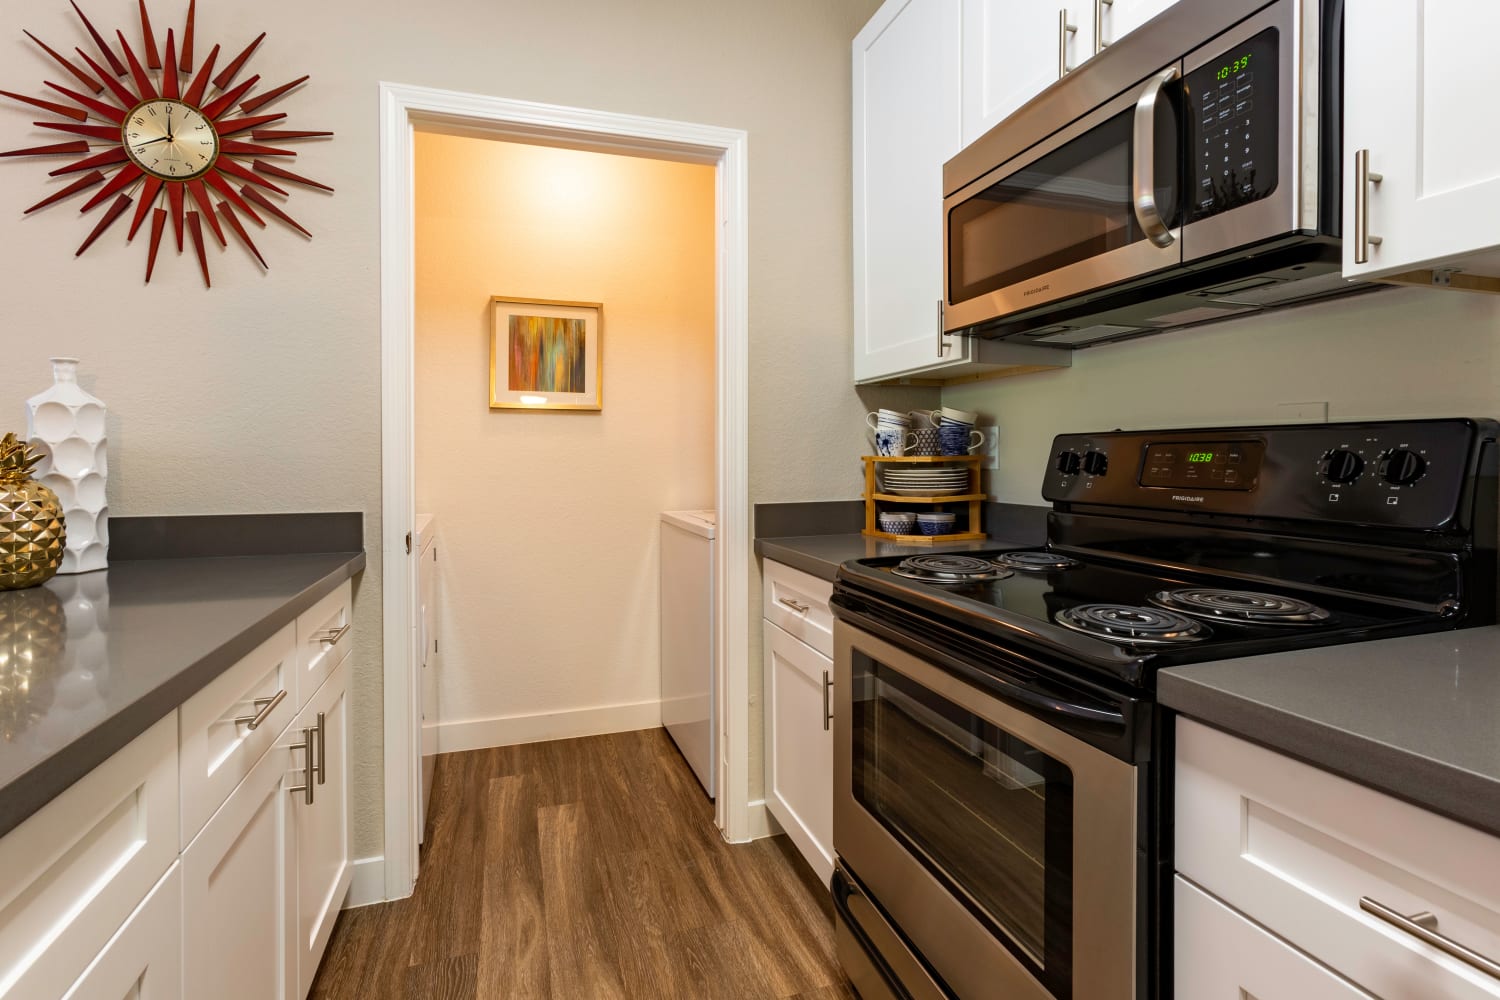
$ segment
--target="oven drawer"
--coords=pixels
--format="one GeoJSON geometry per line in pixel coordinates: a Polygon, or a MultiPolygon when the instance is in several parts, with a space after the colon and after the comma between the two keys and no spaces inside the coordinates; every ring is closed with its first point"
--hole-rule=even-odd
{"type": "Polygon", "coordinates": [[[1369,993],[1355,987],[1178,876],[1175,882],[1174,988],[1176,996],[1189,1000],[1243,1000],[1248,997],[1270,1000],[1374,1000],[1369,993]]]}
{"type": "Polygon", "coordinates": [[[1421,997],[1425,1000],[1471,1000],[1500,997],[1500,979],[1453,955],[1417,927],[1406,931],[1366,910],[1378,903],[1398,915],[1432,914],[1437,920],[1429,929],[1492,960],[1500,960],[1500,840],[1358,784],[1181,717],[1177,721],[1176,864],[1181,874],[1370,992],[1383,997],[1421,997]]]}
{"type": "Polygon", "coordinates": [[[763,563],[763,617],[829,658],[833,656],[833,618],[829,602],[832,595],[832,583],[768,559],[763,563]]]}

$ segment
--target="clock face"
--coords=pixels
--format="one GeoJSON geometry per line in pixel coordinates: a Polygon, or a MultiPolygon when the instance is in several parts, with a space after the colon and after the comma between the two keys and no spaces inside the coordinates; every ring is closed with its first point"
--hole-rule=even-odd
{"type": "Polygon", "coordinates": [[[122,127],[127,156],[149,174],[164,180],[184,180],[200,176],[212,168],[219,152],[218,135],[211,122],[197,109],[180,101],[161,99],[143,103],[131,112],[122,127]]]}
{"type": "Polygon", "coordinates": [[[73,2],[80,21],[75,44],[58,42],[63,52],[26,32],[67,85],[46,79],[47,100],[0,88],[0,101],[17,102],[45,111],[50,118],[31,123],[49,136],[21,148],[0,150],[0,157],[46,157],[66,160],[48,175],[57,179],[43,199],[25,210],[27,215],[76,197],[84,199],[80,212],[96,214],[75,256],[81,256],[108,231],[147,244],[145,280],[149,283],[164,246],[195,256],[205,284],[210,285],[209,255],[220,251],[250,258],[268,267],[251,233],[274,223],[308,237],[312,234],[285,209],[289,184],[329,193],[334,189],[291,168],[307,140],[327,139],[333,132],[285,128],[286,113],[275,107],[306,84],[307,74],[262,91],[262,76],[246,68],[267,36],[263,32],[238,49],[196,44],[196,0],[188,0],[182,31],[168,27],[163,38],[153,27],[146,0],[138,0],[139,33],[99,31],[73,2]]]}

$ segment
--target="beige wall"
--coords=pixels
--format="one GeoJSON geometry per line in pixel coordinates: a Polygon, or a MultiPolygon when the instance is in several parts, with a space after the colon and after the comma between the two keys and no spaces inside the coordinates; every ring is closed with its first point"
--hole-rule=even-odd
{"type": "Polygon", "coordinates": [[[1452,416],[1500,417],[1500,297],[1449,291],[1395,289],[1076,352],[1071,369],[943,390],[943,402],[996,417],[1000,430],[1000,469],[991,475],[989,489],[1000,501],[1037,504],[1054,434],[1123,428],[1192,427],[1287,421],[1277,403],[1327,401],[1331,420],[1452,416]]]}
{"type": "MultiPolygon", "coordinates": [[[[638,719],[653,715],[659,695],[658,513],[715,505],[715,169],[709,166],[421,133],[416,142],[416,503],[439,518],[443,588],[437,709],[444,724],[636,706],[611,718],[638,719]],[[595,413],[489,410],[490,295],[602,302],[604,410],[595,413]]],[[[554,733],[580,735],[599,715],[578,715],[548,727],[554,733]]],[[[512,721],[483,731],[516,733],[512,721]]]]}
{"type": "MultiPolygon", "coordinates": [[[[281,104],[292,128],[335,129],[333,142],[306,144],[293,168],[336,186],[335,196],[298,190],[288,207],[316,234],[311,243],[279,229],[256,235],[272,269],[259,274],[241,250],[212,251],[216,287],[206,292],[188,260],[168,253],[149,289],[141,286],[145,248],[115,229],[79,260],[72,255],[90,227],[73,203],[21,218],[48,184],[44,162],[0,160],[1,410],[20,428],[22,400],[48,383],[47,356],[68,351],[85,358],[83,384],[111,404],[111,509],[121,514],[363,509],[370,560],[357,600],[358,667],[354,681],[356,853],[381,851],[380,444],[378,139],[377,85],[381,80],[744,129],[749,135],[751,411],[751,501],[845,498],[857,495],[864,405],[850,386],[850,41],[878,0],[631,0],[434,0],[428,3],[278,0],[247,4],[211,0],[196,11],[200,48],[220,41],[232,53],[264,30],[269,34],[250,66],[272,85],[311,73],[310,85],[281,104]]],[[[40,97],[59,69],[10,24],[0,65],[0,87],[40,97]]],[[[89,44],[67,3],[25,4],[26,27],[57,49],[89,44]]],[[[0,108],[0,149],[45,142],[32,110],[6,102],[0,108]]],[[[96,24],[134,32],[135,2],[94,0],[84,6],[96,24]]],[[[185,5],[158,1],[151,6],[158,36],[185,5]]]]}

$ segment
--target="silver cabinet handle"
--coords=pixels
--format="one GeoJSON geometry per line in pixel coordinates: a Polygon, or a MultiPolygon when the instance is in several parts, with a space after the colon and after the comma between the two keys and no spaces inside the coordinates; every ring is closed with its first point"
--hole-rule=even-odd
{"type": "Polygon", "coordinates": [[[1059,11],[1059,44],[1058,67],[1058,79],[1064,77],[1071,70],[1067,62],[1067,49],[1069,34],[1077,34],[1078,26],[1070,21],[1068,10],[1064,8],[1059,11]]]}
{"type": "Polygon", "coordinates": [[[319,712],[317,716],[317,723],[316,727],[318,751],[316,764],[314,769],[317,777],[317,784],[322,785],[326,783],[326,724],[325,713],[319,712]]]}
{"type": "Polygon", "coordinates": [[[347,623],[339,627],[330,628],[315,637],[315,641],[332,644],[336,644],[352,627],[352,623],[347,623]]]}
{"type": "Polygon", "coordinates": [[[1095,0],[1095,46],[1094,51],[1096,55],[1102,52],[1109,44],[1104,38],[1103,20],[1105,7],[1112,7],[1114,0],[1095,0]]]}
{"type": "Polygon", "coordinates": [[[823,710],[823,731],[829,731],[831,727],[831,699],[830,695],[832,680],[828,671],[824,670],[822,674],[823,710]]]}
{"type": "Polygon", "coordinates": [[[941,359],[945,357],[950,346],[947,339],[948,335],[944,329],[944,300],[940,297],[937,301],[937,357],[941,359]]]}
{"type": "Polygon", "coordinates": [[[1369,262],[1369,247],[1382,244],[1382,237],[1370,235],[1370,184],[1380,184],[1384,175],[1369,170],[1369,149],[1360,149],[1355,152],[1354,213],[1355,237],[1355,264],[1364,264],[1369,262]]]}
{"type": "Polygon", "coordinates": [[[317,732],[316,728],[303,728],[303,742],[290,745],[289,750],[303,750],[306,756],[303,785],[288,786],[287,791],[294,794],[300,792],[304,794],[305,804],[312,805],[315,800],[315,786],[314,743],[317,732]]]}
{"type": "Polygon", "coordinates": [[[1134,119],[1133,150],[1133,188],[1134,210],[1138,223],[1154,245],[1165,248],[1176,239],[1163,218],[1155,199],[1155,110],[1162,91],[1166,85],[1178,79],[1181,75],[1179,66],[1172,66],[1153,77],[1145,86],[1136,104],[1134,119]]]}
{"type": "Polygon", "coordinates": [[[1438,921],[1434,915],[1426,911],[1407,916],[1367,896],[1359,900],[1361,909],[1482,972],[1500,980],[1500,964],[1493,960],[1436,931],[1438,921]]]}
{"type": "Polygon", "coordinates": [[[253,703],[257,710],[255,715],[236,717],[234,721],[238,724],[244,724],[248,730],[253,731],[263,724],[279,704],[287,697],[286,689],[281,689],[272,698],[255,698],[253,703]]]}
{"type": "Polygon", "coordinates": [[[779,598],[777,602],[789,607],[799,614],[805,614],[810,610],[810,606],[799,603],[789,598],[779,598]]]}

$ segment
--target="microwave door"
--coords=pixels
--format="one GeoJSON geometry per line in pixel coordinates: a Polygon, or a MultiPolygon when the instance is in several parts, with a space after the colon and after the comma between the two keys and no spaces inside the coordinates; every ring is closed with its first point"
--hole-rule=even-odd
{"type": "Polygon", "coordinates": [[[1182,140],[1180,64],[1174,64],[945,198],[946,329],[958,330],[1179,265],[1182,258],[1178,237],[1182,205],[1182,140]]]}

